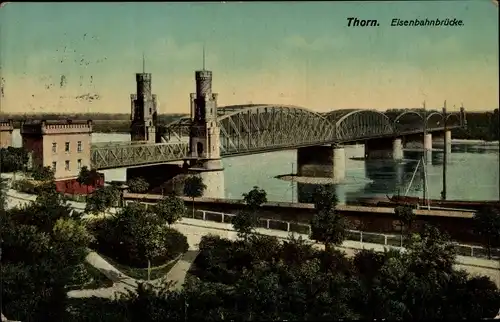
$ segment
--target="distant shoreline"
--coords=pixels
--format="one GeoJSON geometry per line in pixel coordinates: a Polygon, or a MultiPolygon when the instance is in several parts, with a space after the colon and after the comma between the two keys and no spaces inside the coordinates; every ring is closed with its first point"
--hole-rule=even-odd
{"type": "MultiPolygon", "coordinates": [[[[107,114],[96,113],[68,114],[47,113],[45,114],[13,114],[1,113],[0,118],[2,120],[12,119],[14,122],[14,128],[19,128],[22,120],[30,119],[31,120],[65,120],[69,118],[76,120],[93,120],[93,124],[94,132],[107,133],[129,133],[130,125],[130,115],[125,113],[107,114]]],[[[461,139],[466,144],[498,145],[499,136],[498,129],[498,119],[490,112],[471,112],[467,113],[467,129],[458,129],[452,131],[453,141],[458,143],[461,139]]],[[[162,114],[158,115],[158,123],[163,126],[167,125],[186,115],[185,113],[178,113],[174,114],[162,114]]]]}

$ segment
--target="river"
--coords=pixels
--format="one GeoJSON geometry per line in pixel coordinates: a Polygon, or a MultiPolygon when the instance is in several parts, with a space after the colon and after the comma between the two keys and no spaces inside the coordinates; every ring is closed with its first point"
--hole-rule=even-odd
{"type": "MultiPolygon", "coordinates": [[[[500,176],[499,165],[499,144],[485,145],[475,141],[453,141],[452,152],[448,157],[447,178],[447,199],[484,200],[498,200],[500,176]]],[[[240,198],[243,193],[248,192],[254,185],[262,188],[268,193],[268,200],[277,201],[297,201],[297,183],[275,179],[276,176],[291,173],[296,167],[296,151],[292,150],[223,159],[225,183],[225,198],[240,198]]],[[[417,152],[405,152],[403,162],[397,163],[379,160],[367,161],[355,161],[348,158],[364,156],[364,149],[363,145],[345,147],[346,155],[346,180],[340,184],[336,185],[338,198],[341,203],[361,197],[381,196],[400,193],[404,194],[408,187],[421,154],[417,152]]],[[[439,199],[442,188],[442,153],[433,152],[431,160],[427,165],[427,185],[430,198],[439,199]]],[[[92,138],[93,142],[129,141],[131,137],[127,134],[105,133],[93,133],[92,138]]],[[[125,180],[125,168],[102,171],[107,181],[116,180],[125,180]]],[[[421,174],[419,170],[409,190],[408,195],[415,196],[422,196],[421,174]]],[[[21,147],[21,137],[18,129],[13,132],[13,146],[21,147]]]]}

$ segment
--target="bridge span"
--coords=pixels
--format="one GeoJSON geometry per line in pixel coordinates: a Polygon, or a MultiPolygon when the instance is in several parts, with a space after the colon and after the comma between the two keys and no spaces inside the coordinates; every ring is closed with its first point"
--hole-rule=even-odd
{"type": "MultiPolygon", "coordinates": [[[[465,112],[463,108],[457,113],[451,113],[443,117],[442,113],[432,112],[425,116],[420,112],[409,110],[398,113],[388,113],[372,110],[337,110],[325,113],[317,113],[298,106],[263,104],[244,105],[217,107],[217,124],[219,129],[220,157],[229,157],[323,145],[364,143],[371,140],[392,139],[445,131],[445,119],[446,117],[446,131],[466,126],[465,112]]],[[[190,136],[193,123],[192,117],[188,115],[179,119],[164,127],[161,132],[161,143],[152,143],[143,141],[99,143],[93,144],[91,148],[91,167],[97,169],[106,169],[164,163],[183,160],[189,157],[189,142],[185,139],[190,136]]]]}
{"type": "Polygon", "coordinates": [[[297,149],[297,175],[305,177],[328,177],[340,182],[345,178],[345,155],[342,144],[364,143],[366,159],[382,158],[402,159],[405,141],[420,141],[427,152],[432,149],[432,132],[444,132],[445,142],[451,142],[451,130],[466,126],[465,110],[462,106],[459,113],[447,113],[444,106],[442,112],[407,110],[386,113],[374,110],[336,110],[325,113],[318,113],[299,106],[270,104],[250,104],[219,107],[217,103],[218,95],[212,91],[212,72],[204,69],[195,72],[196,93],[190,93],[190,114],[162,127],[157,120],[158,97],[151,92],[151,73],[140,73],[136,75],[137,93],[131,95],[131,140],[135,142],[99,144],[91,146],[89,165],[95,169],[127,168],[127,179],[141,177],[147,180],[151,189],[163,189],[167,183],[180,182],[185,174],[199,174],[207,187],[204,197],[224,198],[225,189],[222,158],[284,150],[297,149]],[[183,160],[182,166],[170,163],[183,160]]]}

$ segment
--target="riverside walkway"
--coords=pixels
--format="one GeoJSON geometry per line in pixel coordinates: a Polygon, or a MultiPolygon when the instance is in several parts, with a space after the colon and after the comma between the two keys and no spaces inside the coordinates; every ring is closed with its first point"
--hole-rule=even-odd
{"type": "MultiPolygon", "coordinates": [[[[205,213],[204,220],[189,218],[185,218],[171,226],[187,236],[190,252],[186,253],[164,278],[148,281],[154,285],[158,285],[170,282],[177,289],[182,287],[186,274],[197,255],[199,243],[203,235],[212,234],[233,240],[237,239],[237,235],[230,223],[208,221],[205,213]]],[[[124,274],[103,259],[96,252],[92,252],[86,257],[87,262],[96,268],[116,284],[110,288],[91,290],[77,290],[68,292],[69,297],[89,297],[93,296],[111,298],[115,297],[119,294],[128,291],[134,291],[137,287],[138,282],[148,282],[134,279],[124,274]]],[[[497,261],[457,255],[456,260],[456,268],[464,269],[471,274],[477,274],[486,275],[500,287],[500,263],[497,261]]],[[[360,249],[371,249],[378,252],[382,252],[389,248],[400,249],[402,248],[385,244],[367,243],[362,240],[358,241],[346,240],[338,249],[344,251],[347,256],[352,256],[360,249]]],[[[297,233],[264,228],[257,228],[255,233],[277,237],[281,239],[287,239],[292,234],[314,243],[315,247],[323,248],[325,246],[310,241],[308,233],[297,233]]],[[[10,188],[7,193],[7,201],[8,207],[14,207],[34,201],[37,196],[21,193],[10,188]]],[[[78,202],[69,202],[72,208],[81,211],[85,208],[85,204],[78,202]]],[[[111,209],[107,216],[111,216],[116,213],[116,209],[111,209]]],[[[93,216],[83,216],[90,220],[93,216]]],[[[228,216],[235,216],[232,214],[224,214],[228,216]]]]}

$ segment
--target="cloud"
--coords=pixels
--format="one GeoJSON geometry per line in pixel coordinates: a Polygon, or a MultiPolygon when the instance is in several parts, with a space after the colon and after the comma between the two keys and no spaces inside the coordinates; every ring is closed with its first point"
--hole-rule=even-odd
{"type": "Polygon", "coordinates": [[[286,45],[293,48],[305,49],[303,50],[319,51],[324,50],[330,48],[337,48],[345,43],[343,39],[339,37],[335,38],[329,37],[320,37],[312,40],[308,40],[302,36],[298,35],[294,35],[284,39],[285,46],[286,45]]]}

